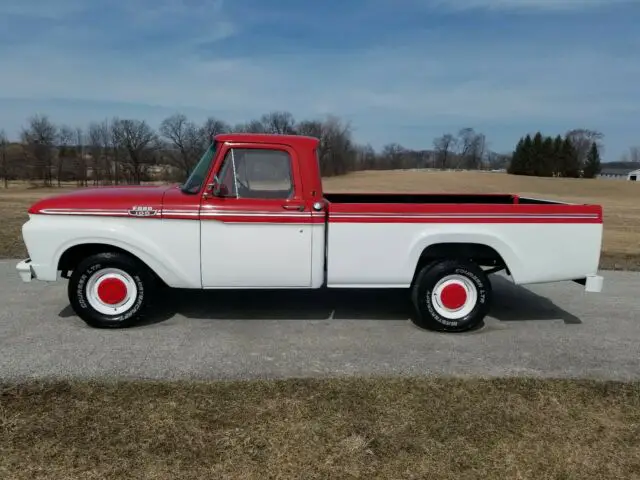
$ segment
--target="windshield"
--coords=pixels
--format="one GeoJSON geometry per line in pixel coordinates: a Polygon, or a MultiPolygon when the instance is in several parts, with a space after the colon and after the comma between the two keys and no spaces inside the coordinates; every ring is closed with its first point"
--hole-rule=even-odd
{"type": "Polygon", "coordinates": [[[198,162],[186,181],[182,186],[181,190],[185,193],[189,193],[194,194],[199,192],[206,177],[210,167],[213,157],[214,159],[216,148],[216,144],[214,141],[206,151],[198,162]]]}

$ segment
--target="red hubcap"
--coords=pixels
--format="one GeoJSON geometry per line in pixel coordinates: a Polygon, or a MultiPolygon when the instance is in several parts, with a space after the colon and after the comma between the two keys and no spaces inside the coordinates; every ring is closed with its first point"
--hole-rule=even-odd
{"type": "Polygon", "coordinates": [[[443,288],[440,294],[440,299],[443,306],[448,309],[453,310],[461,308],[467,300],[467,295],[466,291],[463,286],[454,283],[448,285],[443,288]]]}
{"type": "Polygon", "coordinates": [[[99,284],[97,291],[99,299],[106,304],[113,305],[120,303],[126,298],[127,292],[127,288],[125,284],[122,280],[115,278],[107,278],[99,284]]]}

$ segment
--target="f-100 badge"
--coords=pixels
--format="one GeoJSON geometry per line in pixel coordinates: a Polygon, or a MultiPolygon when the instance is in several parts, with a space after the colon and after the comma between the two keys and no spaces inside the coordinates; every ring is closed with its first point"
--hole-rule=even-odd
{"type": "Polygon", "coordinates": [[[157,210],[150,206],[133,206],[129,211],[129,215],[136,216],[144,217],[153,216],[157,215],[157,210]]]}

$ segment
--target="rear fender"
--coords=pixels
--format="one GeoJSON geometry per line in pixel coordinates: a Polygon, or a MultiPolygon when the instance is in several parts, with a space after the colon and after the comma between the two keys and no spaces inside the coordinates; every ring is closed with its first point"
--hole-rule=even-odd
{"type": "Polygon", "coordinates": [[[494,235],[482,233],[456,232],[438,233],[430,233],[426,232],[416,238],[410,250],[408,270],[413,273],[423,252],[429,247],[434,245],[451,243],[458,244],[470,243],[484,245],[493,248],[503,259],[515,283],[519,277],[521,269],[521,261],[511,246],[503,240],[494,235]]]}

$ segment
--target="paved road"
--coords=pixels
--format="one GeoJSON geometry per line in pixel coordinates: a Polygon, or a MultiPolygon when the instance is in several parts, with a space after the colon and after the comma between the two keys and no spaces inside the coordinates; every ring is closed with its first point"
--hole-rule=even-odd
{"type": "Polygon", "coordinates": [[[628,379],[640,379],[640,273],[605,272],[605,291],[600,294],[585,294],[579,285],[571,283],[517,287],[500,277],[494,277],[495,307],[485,326],[475,332],[453,335],[422,331],[408,321],[408,304],[399,292],[278,293],[176,292],[165,300],[166,315],[152,323],[128,330],[106,331],[90,329],[72,313],[66,299],[66,282],[22,284],[14,271],[14,261],[0,261],[0,378],[33,377],[91,377],[110,376],[156,378],[200,377],[217,378],[243,378],[371,374],[523,375],[628,379]]]}

